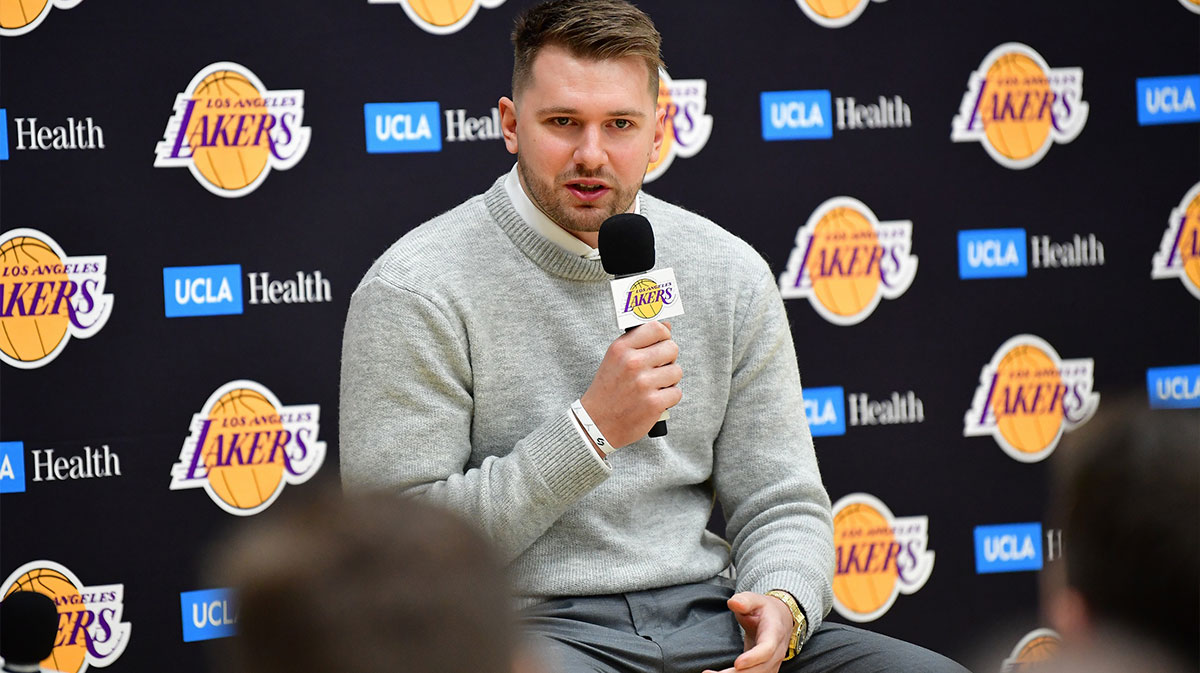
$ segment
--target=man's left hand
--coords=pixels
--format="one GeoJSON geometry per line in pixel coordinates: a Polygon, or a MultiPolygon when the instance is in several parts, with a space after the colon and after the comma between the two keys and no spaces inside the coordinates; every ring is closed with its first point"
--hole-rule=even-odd
{"type": "Polygon", "coordinates": [[[792,613],[780,599],[752,592],[743,592],[734,595],[726,603],[745,632],[745,651],[734,661],[734,666],[715,673],[777,673],[786,654],[793,629],[792,613]]]}

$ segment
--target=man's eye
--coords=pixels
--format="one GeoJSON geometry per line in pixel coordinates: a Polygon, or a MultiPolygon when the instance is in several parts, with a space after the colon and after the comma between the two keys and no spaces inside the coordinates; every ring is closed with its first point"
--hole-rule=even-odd
{"type": "Polygon", "coordinates": [[[630,128],[633,124],[628,120],[622,119],[614,120],[614,126],[619,129],[623,129],[630,128]]]}
{"type": "Polygon", "coordinates": [[[552,124],[559,126],[565,126],[569,125],[571,120],[566,117],[557,117],[552,119],[552,124]]]}

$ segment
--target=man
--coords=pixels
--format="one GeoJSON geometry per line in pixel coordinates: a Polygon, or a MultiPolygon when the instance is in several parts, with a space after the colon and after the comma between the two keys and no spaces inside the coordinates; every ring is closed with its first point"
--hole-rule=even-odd
{"type": "Polygon", "coordinates": [[[1051,565],[1043,583],[1046,612],[1063,640],[1061,671],[1195,671],[1200,669],[1200,466],[1200,412],[1191,409],[1149,410],[1143,393],[1110,400],[1086,426],[1066,437],[1051,460],[1054,473],[1051,520],[1063,529],[1064,562],[1051,565]]]}
{"type": "Polygon", "coordinates": [[[237,590],[237,636],[226,643],[233,654],[213,670],[240,673],[365,673],[397,669],[412,673],[509,673],[527,669],[516,663],[515,631],[510,596],[499,561],[480,534],[457,516],[438,507],[377,492],[343,499],[340,494],[329,494],[303,506],[256,521],[219,548],[214,581],[237,590]]]}
{"type": "Polygon", "coordinates": [[[804,413],[794,348],[773,272],[754,250],[713,223],[638,191],[647,167],[659,154],[665,126],[657,102],[660,38],[648,16],[622,0],[551,0],[524,13],[514,31],[513,97],[499,100],[503,138],[518,164],[487,191],[407,234],[374,263],[352,298],[344,340],[341,416],[342,475],[348,487],[394,489],[443,502],[480,524],[500,548],[525,607],[526,628],[542,641],[550,670],[774,671],[787,658],[786,670],[830,670],[857,656],[861,665],[926,671],[962,670],[926,651],[844,627],[821,626],[832,602],[833,549],[830,501],[822,486],[804,413]],[[601,223],[621,212],[640,212],[654,224],[658,266],[674,268],[689,310],[675,326],[650,322],[616,339],[608,280],[595,251],[601,223]],[[726,514],[730,544],[704,529],[715,497],[726,514]],[[668,407],[673,410],[669,435],[647,439],[647,432],[668,407]],[[733,565],[737,583],[720,576],[733,565]]]}

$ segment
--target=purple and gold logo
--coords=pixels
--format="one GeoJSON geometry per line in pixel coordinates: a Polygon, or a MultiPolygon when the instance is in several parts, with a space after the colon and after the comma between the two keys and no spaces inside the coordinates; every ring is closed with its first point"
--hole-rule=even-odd
{"type": "Polygon", "coordinates": [[[254,381],[236,380],[225,384],[212,393],[200,411],[192,417],[190,432],[171,471],[171,490],[202,488],[219,507],[236,516],[250,516],[263,511],[273,503],[285,486],[305,483],[317,473],[326,455],[326,444],[318,439],[320,409],[318,405],[283,405],[269,389],[254,381]]]}
{"type": "Polygon", "coordinates": [[[1017,461],[1028,463],[1044,460],[1053,452],[1064,432],[1076,429],[1090,419],[1098,407],[1100,394],[1093,391],[1095,362],[1090,358],[1063,360],[1048,342],[1030,333],[1011,337],[999,347],[989,363],[983,366],[971,408],[964,416],[964,436],[992,436],[1003,451],[1017,461]]]}
{"type": "Polygon", "coordinates": [[[79,4],[82,0],[0,0],[0,37],[13,37],[25,34],[37,28],[50,12],[51,8],[68,9],[72,8],[79,4]]]}
{"type": "Polygon", "coordinates": [[[919,260],[912,252],[912,221],[880,221],[869,207],[857,199],[842,196],[830,199],[820,205],[796,233],[796,244],[789,257],[787,268],[779,277],[780,293],[785,298],[807,298],[821,317],[836,325],[847,326],[859,323],[872,314],[882,299],[896,299],[905,293],[914,279],[919,260]]]}
{"type": "Polygon", "coordinates": [[[1009,169],[1024,169],[1039,163],[1053,144],[1069,144],[1079,135],[1087,121],[1089,106],[1082,98],[1083,70],[1078,67],[1051,68],[1039,54],[1027,45],[1011,41],[994,48],[971,74],[958,113],[952,121],[951,141],[956,142],[979,142],[995,161],[1009,169]]]}
{"type": "Polygon", "coordinates": [[[1156,279],[1178,278],[1193,296],[1200,298],[1200,183],[1196,183],[1185,195],[1179,204],[1171,213],[1157,253],[1153,256],[1151,278],[1156,279]]]}
{"type": "Polygon", "coordinates": [[[32,369],[47,365],[62,353],[71,337],[84,339],[92,337],[104,327],[111,313],[113,296],[104,293],[106,278],[106,255],[68,256],[53,238],[36,229],[20,228],[0,234],[0,361],[21,369],[32,369]]]}
{"type": "Polygon", "coordinates": [[[499,7],[506,0],[368,0],[368,4],[399,4],[413,23],[427,32],[437,35],[447,35],[457,32],[471,22],[480,7],[493,8],[499,7]]]}
{"type": "Polygon", "coordinates": [[[122,621],[124,594],[123,584],[97,585],[85,585],[70,569],[53,561],[39,560],[24,564],[8,576],[2,587],[0,595],[6,598],[16,591],[29,591],[43,594],[54,600],[59,616],[58,630],[52,654],[40,663],[41,669],[66,673],[83,673],[89,666],[108,667],[121,656],[129,642],[131,627],[130,623],[122,621]]]}
{"type": "MultiPolygon", "coordinates": [[[[838,28],[846,26],[858,19],[872,0],[800,0],[796,0],[800,8],[812,21],[826,28],[838,28]]],[[[886,0],[873,0],[875,2],[882,2],[886,0]]]]}
{"type": "Polygon", "coordinates": [[[303,126],[304,90],[269,90],[248,68],[233,62],[218,62],[207,66],[196,74],[183,93],[178,94],[162,140],[156,147],[155,167],[186,167],[204,188],[216,195],[229,198],[240,197],[252,192],[262,184],[272,169],[285,170],[295,166],[306,153],[311,135],[310,128],[303,126]]]}
{"type": "Polygon", "coordinates": [[[644,182],[649,183],[661,176],[671,165],[676,157],[690,158],[698,153],[708,141],[713,125],[713,118],[705,112],[707,103],[707,82],[703,79],[672,80],[663,69],[659,71],[659,81],[658,108],[664,110],[665,131],[659,156],[648,165],[644,182]]]}

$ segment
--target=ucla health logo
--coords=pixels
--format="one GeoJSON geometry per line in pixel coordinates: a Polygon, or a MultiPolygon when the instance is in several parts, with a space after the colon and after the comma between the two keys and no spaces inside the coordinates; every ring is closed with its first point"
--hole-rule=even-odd
{"type": "Polygon", "coordinates": [[[952,121],[951,141],[956,142],[979,142],[995,161],[1009,169],[1023,169],[1038,164],[1053,143],[1064,144],[1075,140],[1086,124],[1089,107],[1082,99],[1083,71],[1080,67],[1051,68],[1039,54],[1027,45],[1011,42],[996,47],[983,60],[978,69],[971,73],[958,113],[952,121]]]}
{"type": "Polygon", "coordinates": [[[37,28],[45,19],[52,8],[69,9],[78,5],[82,0],[41,0],[25,4],[19,1],[13,2],[0,2],[0,37],[12,37],[25,34],[37,28]]]}
{"type": "Polygon", "coordinates": [[[664,110],[665,130],[659,157],[648,165],[644,183],[651,182],[666,172],[676,157],[690,158],[703,149],[710,136],[714,119],[705,113],[707,84],[705,79],[672,80],[665,71],[659,70],[659,91],[657,103],[659,108],[664,110]]]}
{"type": "Polygon", "coordinates": [[[83,339],[92,337],[104,327],[111,313],[113,296],[104,292],[106,281],[106,255],[70,256],[48,235],[35,229],[21,228],[0,233],[0,327],[6,336],[0,343],[0,361],[21,369],[32,369],[47,365],[65,349],[71,337],[83,339]]]}
{"type": "Polygon", "coordinates": [[[270,90],[247,68],[234,62],[218,62],[205,67],[195,75],[183,93],[178,94],[162,140],[156,147],[155,167],[186,167],[204,188],[216,195],[229,198],[245,196],[260,187],[272,169],[285,170],[295,166],[303,157],[310,142],[311,128],[303,126],[304,90],[270,90]]]}
{"type": "Polygon", "coordinates": [[[58,632],[51,655],[40,663],[43,670],[59,671],[63,673],[83,673],[89,666],[106,667],[112,664],[122,655],[130,639],[131,623],[122,621],[124,592],[123,584],[85,585],[71,570],[60,564],[46,559],[26,563],[11,573],[2,586],[4,598],[17,591],[30,591],[46,595],[54,601],[59,615],[58,632]]]}
{"type": "Polygon", "coordinates": [[[1064,360],[1046,340],[1030,334],[1021,334],[1008,339],[995,353],[990,362],[983,366],[971,408],[964,416],[964,437],[991,435],[1003,451],[1015,460],[1028,463],[1044,460],[1052,453],[1064,432],[1076,429],[1091,418],[1099,404],[1100,394],[1092,391],[1094,364],[1091,358],[1064,360]]]}
{"type": "Polygon", "coordinates": [[[212,589],[182,592],[180,596],[183,638],[184,642],[193,642],[228,637],[236,635],[237,613],[232,590],[227,588],[212,589]]]}
{"type": "Polygon", "coordinates": [[[163,269],[164,301],[166,318],[239,314],[243,313],[241,271],[240,264],[185,267],[167,267],[163,269]]]}
{"type": "MultiPolygon", "coordinates": [[[[871,0],[796,0],[798,5],[808,17],[819,25],[828,28],[839,28],[853,23],[865,10],[871,0]]],[[[886,0],[872,0],[875,2],[883,2],[886,0]]]]}
{"type": "Polygon", "coordinates": [[[9,493],[24,492],[26,488],[24,452],[23,442],[12,441],[0,442],[0,494],[9,493]]]}
{"type": "Polygon", "coordinates": [[[845,400],[844,388],[840,386],[829,386],[827,387],[803,388],[803,394],[806,416],[812,436],[827,436],[844,435],[846,431],[845,400]]]}
{"type": "Polygon", "coordinates": [[[769,141],[788,140],[825,139],[832,138],[833,128],[831,94],[828,90],[762,91],[760,98],[762,131],[763,139],[769,141]]]}
{"type": "Polygon", "coordinates": [[[1042,540],[1042,525],[1037,522],[978,526],[974,530],[976,569],[978,574],[1040,570],[1043,566],[1042,540]]]}
{"type": "Polygon", "coordinates": [[[1138,125],[1150,125],[1200,122],[1200,109],[1197,105],[1197,98],[1200,94],[1200,75],[1142,78],[1137,79],[1138,116],[1138,125]]]}
{"type": "Polygon", "coordinates": [[[860,323],[873,312],[883,298],[897,299],[909,288],[917,272],[918,259],[912,252],[912,221],[880,221],[869,207],[856,199],[840,195],[820,204],[796,235],[796,244],[790,255],[786,269],[779,277],[780,292],[784,298],[806,298],[821,317],[836,325],[847,326],[860,323]]]}
{"type": "Polygon", "coordinates": [[[412,22],[427,32],[438,35],[445,35],[455,33],[471,22],[480,7],[495,8],[501,5],[506,0],[368,0],[368,4],[400,4],[412,22]]]}
{"type": "Polygon", "coordinates": [[[927,516],[895,517],[887,506],[877,498],[865,493],[853,493],[838,500],[832,507],[836,556],[835,576],[833,582],[834,608],[843,618],[858,622],[873,621],[888,612],[900,594],[913,595],[926,584],[932,572],[936,553],[928,549],[928,520],[927,516]]]}
{"type": "Polygon", "coordinates": [[[268,388],[254,381],[236,380],[225,384],[212,393],[199,412],[193,416],[189,434],[171,471],[171,490],[202,488],[219,507],[234,515],[247,516],[259,513],[271,505],[287,484],[295,485],[307,482],[319,469],[326,455],[326,444],[318,439],[319,405],[284,406],[268,388]]]}
{"type": "Polygon", "coordinates": [[[1185,408],[1200,408],[1200,364],[1181,366],[1147,368],[1147,386],[1151,408],[1162,409],[1185,408]]]}
{"type": "Polygon", "coordinates": [[[364,107],[367,153],[437,152],[442,150],[441,115],[439,103],[433,101],[406,103],[366,103],[364,107]]]}
{"type": "Polygon", "coordinates": [[[1156,279],[1178,278],[1193,296],[1200,298],[1200,183],[1196,183],[1185,195],[1179,204],[1171,213],[1157,253],[1153,256],[1151,278],[1156,279]]]}
{"type": "Polygon", "coordinates": [[[1027,275],[1026,234],[1025,229],[988,229],[986,230],[963,230],[958,232],[959,275],[961,279],[970,279],[1000,277],[1023,277],[1027,275]]]}

